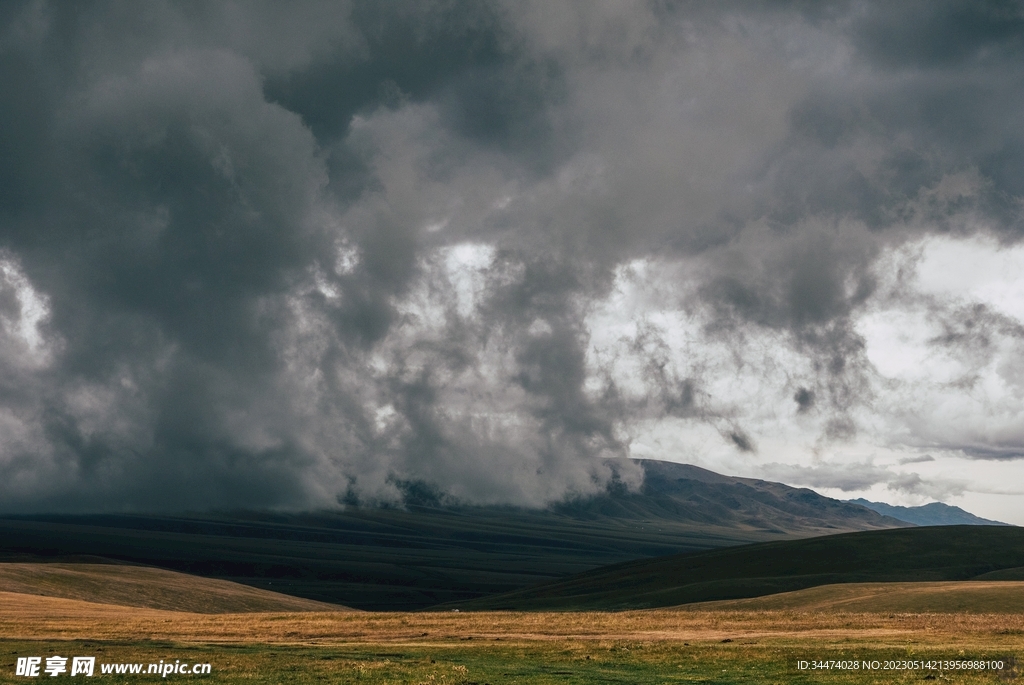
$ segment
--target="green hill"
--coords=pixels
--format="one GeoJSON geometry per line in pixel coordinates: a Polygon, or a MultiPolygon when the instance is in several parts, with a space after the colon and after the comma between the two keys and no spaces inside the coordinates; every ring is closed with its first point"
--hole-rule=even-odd
{"type": "Polygon", "coordinates": [[[806,539],[754,544],[723,549],[634,561],[597,569],[557,581],[498,596],[483,598],[458,605],[462,609],[565,610],[614,610],[670,606],[703,601],[748,598],[836,583],[965,580],[982,576],[993,579],[993,572],[1024,566],[1024,528],[991,525],[908,528],[843,534],[806,539]]]}
{"type": "Polygon", "coordinates": [[[951,613],[1024,614],[1024,582],[970,580],[966,581],[863,583],[827,585],[755,598],[695,603],[681,606],[680,609],[700,611],[767,611],[901,613],[951,613]]]}

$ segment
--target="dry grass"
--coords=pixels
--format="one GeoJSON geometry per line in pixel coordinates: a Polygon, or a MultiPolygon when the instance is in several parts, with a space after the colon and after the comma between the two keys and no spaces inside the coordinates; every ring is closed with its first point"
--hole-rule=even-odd
{"type": "Polygon", "coordinates": [[[809,640],[825,643],[856,642],[864,644],[901,642],[944,643],[952,637],[977,645],[1021,645],[1024,632],[1024,614],[901,614],[788,611],[706,611],[669,609],[622,612],[540,613],[493,612],[467,613],[377,613],[367,612],[307,613],[194,614],[122,607],[63,599],[0,592],[0,639],[114,640],[154,640],[180,643],[353,644],[435,644],[439,642],[496,641],[529,642],[559,640],[586,641],[628,640],[636,641],[809,640]]]}
{"type": "MultiPolygon", "coordinates": [[[[12,673],[15,659],[24,654],[93,654],[102,662],[212,662],[212,681],[247,685],[333,682],[365,685],[507,683],[526,685],[591,685],[596,682],[636,685],[662,685],[669,682],[746,683],[753,685],[907,683],[929,677],[965,685],[1000,682],[1019,675],[1017,661],[1024,652],[1024,614],[936,613],[862,613],[801,610],[750,610],[666,609],[620,612],[586,612],[374,613],[370,612],[202,614],[135,608],[13,593],[0,593],[0,680],[12,673]],[[1000,659],[1007,669],[998,672],[945,672],[918,668],[900,672],[810,671],[797,668],[800,659],[877,659],[1000,659]]],[[[108,682],[137,682],[139,678],[110,676],[108,682]]]]}
{"type": "Polygon", "coordinates": [[[344,611],[344,607],[267,591],[227,581],[204,578],[161,569],[126,565],[72,564],[0,563],[0,592],[18,593],[143,608],[202,613],[227,613],[285,611],[344,611]]]}
{"type": "Polygon", "coordinates": [[[681,608],[699,611],[775,611],[826,612],[951,613],[1002,614],[1024,614],[1024,581],[944,581],[938,582],[861,583],[828,585],[748,599],[695,603],[681,608]]]}

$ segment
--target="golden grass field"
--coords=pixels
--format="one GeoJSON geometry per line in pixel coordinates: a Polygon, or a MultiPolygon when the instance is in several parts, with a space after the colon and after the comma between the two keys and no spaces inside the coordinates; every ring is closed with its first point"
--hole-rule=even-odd
{"type": "Polygon", "coordinates": [[[930,613],[840,612],[805,610],[769,610],[705,609],[694,607],[618,612],[388,612],[279,612],[204,614],[137,608],[7,592],[0,594],[0,635],[5,639],[139,640],[208,643],[246,643],[256,640],[270,644],[423,644],[456,641],[539,641],[562,640],[704,641],[804,638],[831,641],[910,641],[925,644],[961,636],[967,645],[1016,644],[1024,633],[1024,613],[930,613]]]}
{"type": "Polygon", "coordinates": [[[204,613],[267,611],[340,611],[346,607],[271,592],[227,581],[199,577],[156,568],[122,565],[63,563],[42,564],[36,563],[0,563],[0,591],[84,600],[108,604],[204,613]]]}
{"type": "MultiPolygon", "coordinates": [[[[29,682],[12,674],[18,655],[95,655],[99,661],[199,660],[213,664],[211,676],[170,676],[168,680],[206,679],[210,682],[293,683],[511,683],[910,683],[929,679],[961,683],[1006,682],[1018,677],[1017,659],[1024,659],[1024,583],[1014,582],[863,584],[817,588],[763,598],[644,611],[559,613],[475,612],[382,613],[345,611],[202,613],[145,608],[15,592],[0,592],[0,681],[29,682]],[[918,665],[904,670],[817,670],[797,668],[800,661],[830,660],[918,665]],[[925,668],[925,663],[975,659],[1002,660],[1002,670],[969,671],[953,668],[925,668]]],[[[105,675],[104,682],[140,682],[160,677],[105,675]]]]}

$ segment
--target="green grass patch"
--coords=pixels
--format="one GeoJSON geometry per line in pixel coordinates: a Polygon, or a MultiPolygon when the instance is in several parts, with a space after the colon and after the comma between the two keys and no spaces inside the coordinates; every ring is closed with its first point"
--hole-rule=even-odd
{"type": "Polygon", "coordinates": [[[498,641],[474,644],[415,646],[302,647],[255,645],[236,646],[186,645],[170,643],[119,643],[84,641],[0,641],[0,682],[32,682],[14,675],[17,656],[96,656],[98,679],[103,682],[124,682],[311,683],[326,682],[374,685],[421,684],[471,685],[516,683],[526,685],[591,685],[609,683],[640,685],[671,683],[757,684],[842,683],[910,683],[934,679],[943,683],[1000,683],[1016,677],[1014,654],[996,650],[965,651],[946,648],[844,648],[804,641],[791,643],[747,641],[678,643],[623,641],[579,642],[562,640],[550,643],[502,644],[498,641]],[[1008,666],[1001,671],[971,671],[918,668],[899,670],[874,669],[818,670],[797,668],[800,661],[831,660],[863,663],[1001,660],[1008,666]],[[161,662],[211,663],[213,672],[209,676],[99,675],[100,664],[128,662],[153,663],[161,662]]]}

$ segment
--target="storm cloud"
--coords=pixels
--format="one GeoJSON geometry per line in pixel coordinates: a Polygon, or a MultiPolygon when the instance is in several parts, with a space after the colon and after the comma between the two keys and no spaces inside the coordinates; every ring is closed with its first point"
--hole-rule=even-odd
{"type": "Polygon", "coordinates": [[[1010,463],[1023,455],[1024,313],[1012,309],[1012,284],[970,281],[945,290],[935,270],[950,251],[1012,262],[1024,225],[1024,13],[1017,3],[931,2],[881,3],[489,2],[246,2],[10,2],[0,8],[0,509],[4,511],[323,507],[400,501],[413,485],[459,501],[540,504],[601,491],[615,478],[637,486],[641,472],[621,458],[643,456],[688,461],[733,472],[768,473],[815,486],[955,494],[970,486],[918,475],[919,454],[1010,463]],[[814,459],[853,447],[863,451],[825,473],[814,459]],[[892,469],[863,458],[872,447],[893,451],[892,469]]]}

